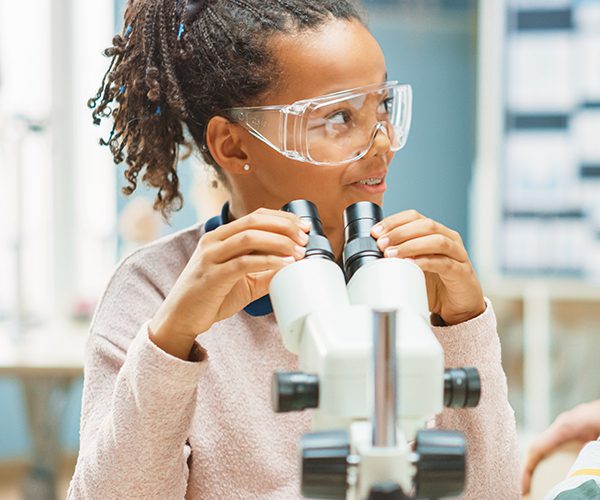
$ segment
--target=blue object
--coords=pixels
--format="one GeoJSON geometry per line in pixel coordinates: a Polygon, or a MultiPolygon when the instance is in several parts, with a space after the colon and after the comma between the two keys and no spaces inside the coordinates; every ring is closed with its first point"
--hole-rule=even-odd
{"type": "MultiPolygon", "coordinates": [[[[273,312],[272,304],[269,295],[265,295],[247,305],[244,309],[246,313],[254,317],[258,317],[270,314],[273,312]]],[[[229,223],[229,204],[227,201],[223,206],[220,215],[210,218],[205,224],[205,232],[209,232],[214,230],[221,226],[221,225],[229,223]]]]}
{"type": "Polygon", "coordinates": [[[181,40],[183,34],[185,30],[184,24],[182,23],[180,23],[179,26],[177,38],[177,40],[181,40]]]}
{"type": "Polygon", "coordinates": [[[131,25],[129,25],[126,27],[125,36],[127,39],[131,33],[133,29],[131,25]]]}
{"type": "Polygon", "coordinates": [[[161,114],[161,109],[160,105],[158,106],[157,106],[156,110],[154,114],[156,115],[154,116],[160,116],[161,114]]]}

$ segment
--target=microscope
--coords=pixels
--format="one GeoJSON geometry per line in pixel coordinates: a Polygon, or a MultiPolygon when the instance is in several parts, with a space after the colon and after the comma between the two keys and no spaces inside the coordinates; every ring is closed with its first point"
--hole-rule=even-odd
{"type": "Polygon", "coordinates": [[[458,432],[425,428],[428,422],[445,407],[464,408],[477,406],[480,396],[480,379],[476,368],[444,369],[443,349],[431,331],[424,273],[413,261],[396,258],[384,258],[370,234],[372,227],[383,218],[382,208],[370,202],[358,202],[344,211],[345,241],[342,270],[324,233],[315,204],[305,200],[295,200],[281,208],[312,223],[305,258],[286,267],[275,275],[270,286],[270,297],[285,347],[299,357],[299,372],[275,372],[272,389],[273,408],[277,413],[313,409],[312,432],[305,434],[300,442],[301,492],[304,497],[329,499],[370,500],[421,498],[434,499],[462,494],[465,480],[466,444],[464,436],[458,432]]]}

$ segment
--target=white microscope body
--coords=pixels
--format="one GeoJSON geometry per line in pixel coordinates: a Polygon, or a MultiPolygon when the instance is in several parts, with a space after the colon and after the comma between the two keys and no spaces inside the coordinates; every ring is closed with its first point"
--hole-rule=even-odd
{"type": "MultiPolygon", "coordinates": [[[[445,378],[443,350],[429,326],[429,314],[424,273],[410,260],[378,258],[376,243],[367,241],[368,229],[361,220],[345,247],[356,250],[345,262],[352,272],[348,284],[343,271],[330,257],[332,253],[315,251],[311,256],[310,242],[306,258],[282,269],[272,280],[269,293],[286,348],[299,356],[300,372],[276,375],[274,382],[274,404],[278,412],[314,408],[313,432],[303,438],[303,495],[324,498],[406,498],[419,483],[418,450],[414,453],[411,443],[432,418],[443,410],[445,378]],[[373,485],[398,485],[403,493],[373,496],[373,485]]],[[[450,483],[440,485],[445,495],[460,493],[464,476],[464,443],[458,435],[441,432],[441,440],[424,443],[427,450],[442,450],[444,466],[450,469],[450,483]]],[[[420,488],[425,492],[437,492],[436,486],[420,488]]],[[[427,470],[422,470],[422,481],[429,478],[427,470]]],[[[317,238],[315,247],[323,246],[323,239],[317,238]]],[[[364,209],[354,213],[358,219],[364,209]]]]}

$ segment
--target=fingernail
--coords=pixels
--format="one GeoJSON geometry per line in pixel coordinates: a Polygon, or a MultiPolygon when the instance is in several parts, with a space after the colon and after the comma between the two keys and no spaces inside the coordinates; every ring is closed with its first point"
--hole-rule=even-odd
{"type": "Polygon", "coordinates": [[[300,223],[299,224],[302,228],[306,230],[310,230],[312,226],[312,225],[310,221],[306,219],[300,219],[300,223]]]}
{"type": "Polygon", "coordinates": [[[388,246],[389,246],[390,241],[388,237],[383,237],[385,238],[381,238],[378,242],[381,249],[383,250],[388,246]]]}
{"type": "Polygon", "coordinates": [[[287,265],[294,263],[296,260],[293,256],[283,257],[283,262],[287,265]]]}
{"type": "Polygon", "coordinates": [[[298,232],[300,240],[303,244],[306,244],[308,242],[309,238],[309,236],[304,232],[302,231],[300,231],[298,232]]]}
{"type": "Polygon", "coordinates": [[[298,245],[295,245],[295,254],[301,258],[306,254],[306,248],[298,245]]]}
{"type": "Polygon", "coordinates": [[[372,230],[373,230],[373,233],[378,236],[379,235],[383,233],[383,229],[384,229],[382,225],[375,225],[372,230]]]}
{"type": "Polygon", "coordinates": [[[385,251],[385,256],[388,257],[392,258],[397,256],[398,254],[398,250],[395,248],[390,248],[385,251]]]}

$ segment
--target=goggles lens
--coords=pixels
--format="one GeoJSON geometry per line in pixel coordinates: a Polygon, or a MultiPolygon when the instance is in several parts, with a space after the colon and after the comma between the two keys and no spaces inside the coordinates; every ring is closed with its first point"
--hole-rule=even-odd
{"type": "Polygon", "coordinates": [[[306,122],[306,154],[311,161],[317,163],[343,163],[360,158],[371,148],[377,135],[381,132],[389,143],[390,150],[397,151],[405,144],[410,114],[410,89],[407,85],[389,84],[374,90],[360,94],[351,95],[328,102],[321,102],[307,110],[306,122]]]}
{"type": "Polygon", "coordinates": [[[241,108],[231,108],[224,111],[230,119],[243,125],[255,136],[282,154],[293,159],[321,165],[336,165],[358,160],[368,152],[380,133],[388,141],[390,150],[397,151],[405,145],[410,127],[412,95],[411,86],[392,81],[334,93],[300,101],[290,105],[241,108]]]}

